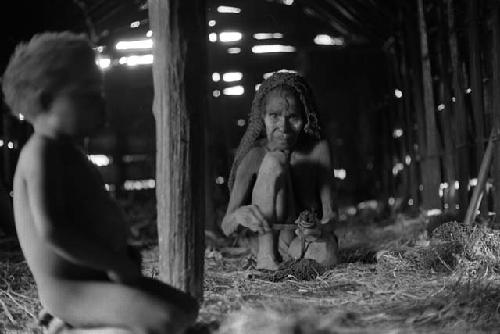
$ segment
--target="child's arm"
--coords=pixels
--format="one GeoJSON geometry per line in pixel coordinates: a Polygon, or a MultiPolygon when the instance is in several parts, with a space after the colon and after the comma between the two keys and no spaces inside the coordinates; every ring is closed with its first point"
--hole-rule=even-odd
{"type": "Polygon", "coordinates": [[[42,238],[62,257],[69,261],[99,270],[116,272],[123,277],[132,279],[140,274],[132,272],[137,270],[132,261],[122,254],[116,252],[95,240],[83,229],[76,229],[72,222],[68,220],[64,212],[65,195],[63,191],[61,176],[63,166],[58,153],[46,143],[37,143],[40,145],[28,153],[33,153],[25,167],[25,177],[29,201],[32,212],[35,227],[42,238]]]}
{"type": "Polygon", "coordinates": [[[323,140],[316,147],[319,164],[318,183],[319,193],[322,206],[322,224],[330,223],[335,217],[335,213],[333,205],[333,191],[332,187],[333,173],[329,147],[327,141],[323,140]]]}

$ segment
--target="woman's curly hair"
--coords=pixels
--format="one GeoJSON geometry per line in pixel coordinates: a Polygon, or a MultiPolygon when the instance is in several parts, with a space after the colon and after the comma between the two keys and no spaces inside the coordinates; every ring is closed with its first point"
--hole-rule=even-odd
{"type": "Polygon", "coordinates": [[[252,108],[249,117],[249,124],[246,131],[241,140],[237,150],[235,156],[228,180],[228,185],[230,192],[233,188],[236,171],[239,165],[245,156],[256,144],[258,140],[265,136],[265,125],[263,119],[265,97],[273,90],[280,87],[292,90],[302,102],[305,119],[304,133],[314,139],[318,141],[321,137],[315,101],[314,100],[311,89],[303,77],[299,74],[288,72],[275,72],[272,76],[265,80],[260,86],[252,102],[252,108]]]}

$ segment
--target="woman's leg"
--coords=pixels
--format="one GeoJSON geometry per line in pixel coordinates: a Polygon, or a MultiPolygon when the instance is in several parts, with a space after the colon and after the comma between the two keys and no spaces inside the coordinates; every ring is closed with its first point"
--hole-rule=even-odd
{"type": "MultiPolygon", "coordinates": [[[[282,152],[268,152],[263,159],[260,167],[252,194],[252,203],[258,206],[264,217],[272,227],[272,223],[281,223],[285,221],[287,216],[287,205],[291,192],[287,188],[287,181],[289,169],[279,155],[282,152]]],[[[257,258],[257,269],[277,270],[278,266],[276,255],[277,250],[275,244],[272,231],[259,236],[259,246],[257,258]]]]}

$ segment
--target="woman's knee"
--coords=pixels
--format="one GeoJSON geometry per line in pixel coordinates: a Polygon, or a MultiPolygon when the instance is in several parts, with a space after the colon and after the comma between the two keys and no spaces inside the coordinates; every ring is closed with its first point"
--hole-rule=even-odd
{"type": "Polygon", "coordinates": [[[277,152],[267,152],[262,161],[261,165],[259,169],[259,176],[263,176],[278,177],[284,174],[287,170],[286,165],[286,158],[284,153],[276,151],[277,152]]]}

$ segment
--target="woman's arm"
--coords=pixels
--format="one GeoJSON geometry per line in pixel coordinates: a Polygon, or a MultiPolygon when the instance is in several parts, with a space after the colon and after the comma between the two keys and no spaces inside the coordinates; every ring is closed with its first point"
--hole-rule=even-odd
{"type": "Polygon", "coordinates": [[[247,154],[241,162],[236,171],[235,180],[231,194],[225,217],[223,219],[221,227],[225,235],[229,235],[235,232],[240,225],[257,232],[266,230],[266,226],[269,229],[268,225],[257,206],[248,204],[255,177],[263,157],[265,151],[261,148],[254,148],[247,154]]]}
{"type": "Polygon", "coordinates": [[[322,223],[325,224],[331,222],[336,216],[334,207],[333,184],[332,185],[333,177],[333,171],[329,146],[327,140],[322,140],[317,144],[316,153],[318,164],[318,187],[322,208],[322,223]]]}

